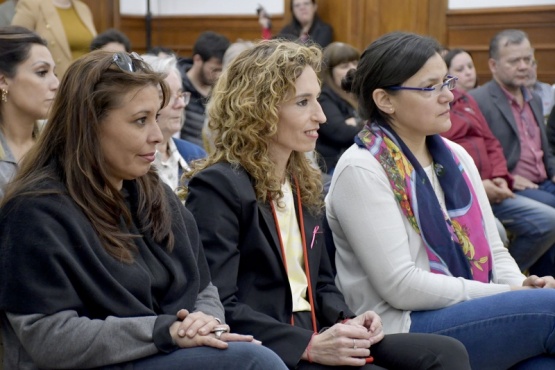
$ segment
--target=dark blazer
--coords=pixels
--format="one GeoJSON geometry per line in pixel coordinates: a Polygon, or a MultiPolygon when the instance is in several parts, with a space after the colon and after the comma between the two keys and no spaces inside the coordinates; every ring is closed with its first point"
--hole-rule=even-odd
{"type": "MultiPolygon", "coordinates": [[[[328,24],[321,20],[321,18],[316,14],[312,25],[308,32],[309,37],[311,41],[319,45],[324,48],[330,44],[333,40],[333,28],[328,24]]],[[[294,41],[299,39],[302,27],[297,21],[293,20],[293,21],[285,26],[276,37],[288,39],[294,41]]]]}
{"type": "MultiPolygon", "coordinates": [[[[227,163],[218,163],[203,170],[191,179],[186,205],[196,218],[205,252],[210,268],[213,284],[217,286],[226,314],[226,321],[235,332],[252,335],[278,354],[290,368],[296,366],[309,342],[313,331],[290,325],[292,313],[292,300],[290,286],[282,259],[278,236],[272,212],[269,204],[257,202],[252,179],[242,167],[234,167],[227,163]]],[[[342,295],[336,287],[328,256],[325,249],[320,217],[316,217],[303,207],[304,221],[311,281],[313,289],[315,310],[319,328],[330,326],[342,319],[355,316],[347,306],[342,295]]]]}
{"type": "Polygon", "coordinates": [[[548,118],[547,123],[547,132],[548,140],[551,146],[551,151],[555,156],[555,106],[554,106],[548,118]]]}
{"type": "MultiPolygon", "coordinates": [[[[476,100],[491,130],[501,144],[507,162],[507,166],[510,172],[514,169],[520,158],[520,143],[517,125],[507,98],[502,89],[494,79],[484,85],[476,89],[470,91],[470,95],[476,100]]],[[[536,120],[539,125],[541,136],[542,149],[544,153],[543,159],[547,174],[550,179],[555,175],[555,158],[552,153],[547,139],[543,116],[541,99],[534,94],[530,104],[536,120]]]]}

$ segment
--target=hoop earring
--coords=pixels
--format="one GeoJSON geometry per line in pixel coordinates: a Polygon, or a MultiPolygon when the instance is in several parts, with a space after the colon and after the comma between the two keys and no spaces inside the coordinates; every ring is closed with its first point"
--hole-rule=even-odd
{"type": "Polygon", "coordinates": [[[6,89],[2,89],[1,94],[1,100],[4,104],[5,103],[7,102],[7,98],[8,92],[6,89]]]}

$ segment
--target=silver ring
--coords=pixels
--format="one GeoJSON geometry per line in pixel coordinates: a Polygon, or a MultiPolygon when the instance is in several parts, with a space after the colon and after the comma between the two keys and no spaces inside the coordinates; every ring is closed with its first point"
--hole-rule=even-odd
{"type": "Polygon", "coordinates": [[[353,341],[353,349],[357,350],[355,349],[357,349],[356,343],[354,338],[353,341]]]}
{"type": "Polygon", "coordinates": [[[214,334],[216,334],[215,335],[217,339],[221,339],[221,335],[224,333],[228,332],[229,331],[225,328],[219,327],[220,328],[215,328],[210,332],[214,334]]]}

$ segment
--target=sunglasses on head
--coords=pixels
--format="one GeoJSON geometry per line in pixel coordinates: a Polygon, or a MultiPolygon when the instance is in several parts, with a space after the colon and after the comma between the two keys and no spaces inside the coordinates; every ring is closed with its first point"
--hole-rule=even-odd
{"type": "Polygon", "coordinates": [[[112,58],[112,62],[116,64],[122,71],[135,72],[136,68],[132,60],[144,61],[136,52],[127,53],[123,52],[115,52],[112,58]]]}

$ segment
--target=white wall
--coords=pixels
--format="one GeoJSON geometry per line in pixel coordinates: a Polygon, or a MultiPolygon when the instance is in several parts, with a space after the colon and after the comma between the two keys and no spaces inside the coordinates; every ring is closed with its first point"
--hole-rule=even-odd
{"type": "Polygon", "coordinates": [[[449,9],[461,9],[482,8],[505,7],[525,6],[544,5],[555,5],[555,0],[449,0],[448,5],[449,9]]]}
{"type": "MultiPolygon", "coordinates": [[[[263,6],[270,15],[284,13],[284,0],[150,0],[150,7],[153,15],[254,15],[259,4],[263,6]]],[[[147,0],[120,0],[120,13],[127,15],[142,15],[146,14],[147,0]]]]}

